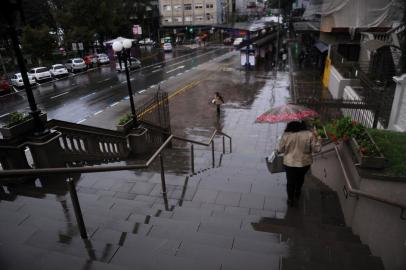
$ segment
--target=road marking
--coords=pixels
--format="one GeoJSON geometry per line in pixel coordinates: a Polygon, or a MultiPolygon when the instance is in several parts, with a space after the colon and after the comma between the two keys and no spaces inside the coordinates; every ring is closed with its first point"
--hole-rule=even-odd
{"type": "Polygon", "coordinates": [[[100,110],[95,113],[93,114],[96,115],[97,115],[103,112],[103,110],[100,110]]]}
{"type": "Polygon", "coordinates": [[[65,92],[63,93],[62,93],[58,95],[52,97],[49,99],[52,99],[65,95],[69,93],[70,92],[65,92]]]}
{"type": "Polygon", "coordinates": [[[176,76],[182,75],[183,73],[182,71],[180,74],[179,72],[176,76]]]}
{"type": "Polygon", "coordinates": [[[128,81],[122,81],[121,84],[124,84],[128,81]]]}
{"type": "Polygon", "coordinates": [[[92,93],[82,97],[79,99],[81,100],[93,95],[97,93],[96,92],[92,92],[92,93]]]}
{"type": "Polygon", "coordinates": [[[145,89],[137,92],[139,93],[140,94],[146,91],[145,89]]]}
{"type": "Polygon", "coordinates": [[[177,70],[180,69],[182,69],[186,66],[180,66],[176,68],[166,72],[167,74],[177,70]]]}
{"type": "Polygon", "coordinates": [[[85,121],[86,121],[86,119],[82,119],[78,121],[75,123],[79,124],[85,121]]]}
{"type": "Polygon", "coordinates": [[[156,86],[157,85],[153,85],[149,86],[149,88],[152,88],[156,86]]]}
{"type": "Polygon", "coordinates": [[[10,114],[11,113],[8,113],[1,115],[0,118],[4,117],[10,114]]]}
{"type": "Polygon", "coordinates": [[[110,107],[113,107],[117,105],[118,104],[120,103],[118,102],[116,102],[112,104],[111,103],[110,107]]]}
{"type": "Polygon", "coordinates": [[[109,78],[102,80],[98,81],[99,83],[104,82],[110,80],[110,78],[109,78]]]}
{"type": "Polygon", "coordinates": [[[163,66],[159,65],[155,67],[153,68],[155,69],[159,69],[163,66]]]}
{"type": "Polygon", "coordinates": [[[152,73],[160,72],[162,70],[160,69],[154,69],[156,70],[152,70],[152,73]]]}
{"type": "Polygon", "coordinates": [[[128,100],[129,98],[129,96],[127,96],[122,99],[124,100],[128,100]]]}

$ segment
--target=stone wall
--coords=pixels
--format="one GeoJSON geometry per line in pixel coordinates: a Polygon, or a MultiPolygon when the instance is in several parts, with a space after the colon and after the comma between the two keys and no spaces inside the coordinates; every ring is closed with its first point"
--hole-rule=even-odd
{"type": "MultiPolygon", "coordinates": [[[[346,198],[344,191],[344,176],[335,151],[316,157],[312,166],[312,174],[331,188],[336,191],[340,201],[347,226],[351,227],[354,233],[359,235],[362,242],[370,247],[372,254],[381,257],[386,270],[401,270],[406,269],[406,220],[400,219],[400,209],[396,207],[362,197],[357,198],[349,196],[346,198]]],[[[406,203],[406,184],[399,182],[383,182],[378,180],[364,179],[359,176],[352,161],[352,153],[350,149],[344,145],[339,146],[341,156],[347,173],[353,186],[363,191],[372,193],[376,195],[406,203]]],[[[334,147],[330,144],[325,150],[329,147],[334,147]]]]}

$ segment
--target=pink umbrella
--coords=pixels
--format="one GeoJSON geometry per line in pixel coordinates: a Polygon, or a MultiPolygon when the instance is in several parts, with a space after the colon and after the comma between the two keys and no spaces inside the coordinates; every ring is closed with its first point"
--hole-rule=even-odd
{"type": "Polygon", "coordinates": [[[285,122],[303,120],[316,117],[320,114],[313,110],[300,105],[290,104],[286,104],[284,105],[275,107],[271,109],[257,117],[255,123],[270,123],[285,122]]]}

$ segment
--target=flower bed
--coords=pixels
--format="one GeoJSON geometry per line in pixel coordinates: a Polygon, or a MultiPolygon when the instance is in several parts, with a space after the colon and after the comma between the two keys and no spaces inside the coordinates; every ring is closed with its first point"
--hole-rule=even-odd
{"type": "Polygon", "coordinates": [[[331,140],[337,143],[340,141],[342,141],[349,144],[352,149],[355,156],[360,167],[380,169],[384,168],[385,164],[385,158],[365,127],[348,117],[343,117],[345,118],[338,119],[332,123],[325,125],[326,134],[331,140]]]}

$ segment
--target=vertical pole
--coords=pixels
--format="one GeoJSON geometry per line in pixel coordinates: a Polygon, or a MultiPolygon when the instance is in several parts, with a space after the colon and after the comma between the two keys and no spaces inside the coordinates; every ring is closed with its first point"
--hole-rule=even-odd
{"type": "Polygon", "coordinates": [[[161,178],[162,192],[165,196],[166,194],[166,185],[165,180],[164,163],[162,154],[159,155],[160,159],[161,174],[161,178]]]}
{"type": "Polygon", "coordinates": [[[193,175],[195,173],[194,160],[194,146],[195,145],[191,144],[191,166],[193,175]]]}
{"type": "Polygon", "coordinates": [[[280,28],[280,0],[278,2],[279,7],[278,18],[278,22],[277,39],[277,50],[275,56],[276,58],[275,63],[275,67],[277,71],[278,67],[279,53],[279,38],[280,32],[279,34],[280,28]]]}
{"type": "Polygon", "coordinates": [[[214,169],[215,165],[215,160],[214,145],[214,141],[213,139],[211,143],[212,153],[212,166],[214,169]]]}
{"type": "Polygon", "coordinates": [[[75,184],[72,178],[69,178],[67,181],[68,187],[70,194],[75,214],[78,226],[81,236],[82,239],[87,239],[87,234],[86,229],[83,218],[82,213],[79,202],[75,186],[75,184]]]}
{"type": "Polygon", "coordinates": [[[222,136],[222,142],[223,150],[223,154],[225,154],[225,136],[222,136]]]}
{"type": "Polygon", "coordinates": [[[127,84],[129,95],[130,102],[132,115],[133,117],[133,126],[136,127],[137,125],[137,117],[135,109],[134,101],[133,96],[131,85],[130,77],[128,67],[128,63],[130,60],[130,58],[129,51],[127,51],[122,53],[124,56],[124,61],[126,76],[127,84]]]}
{"type": "Polygon", "coordinates": [[[230,153],[232,153],[232,140],[233,139],[229,138],[230,142],[230,153]]]}

